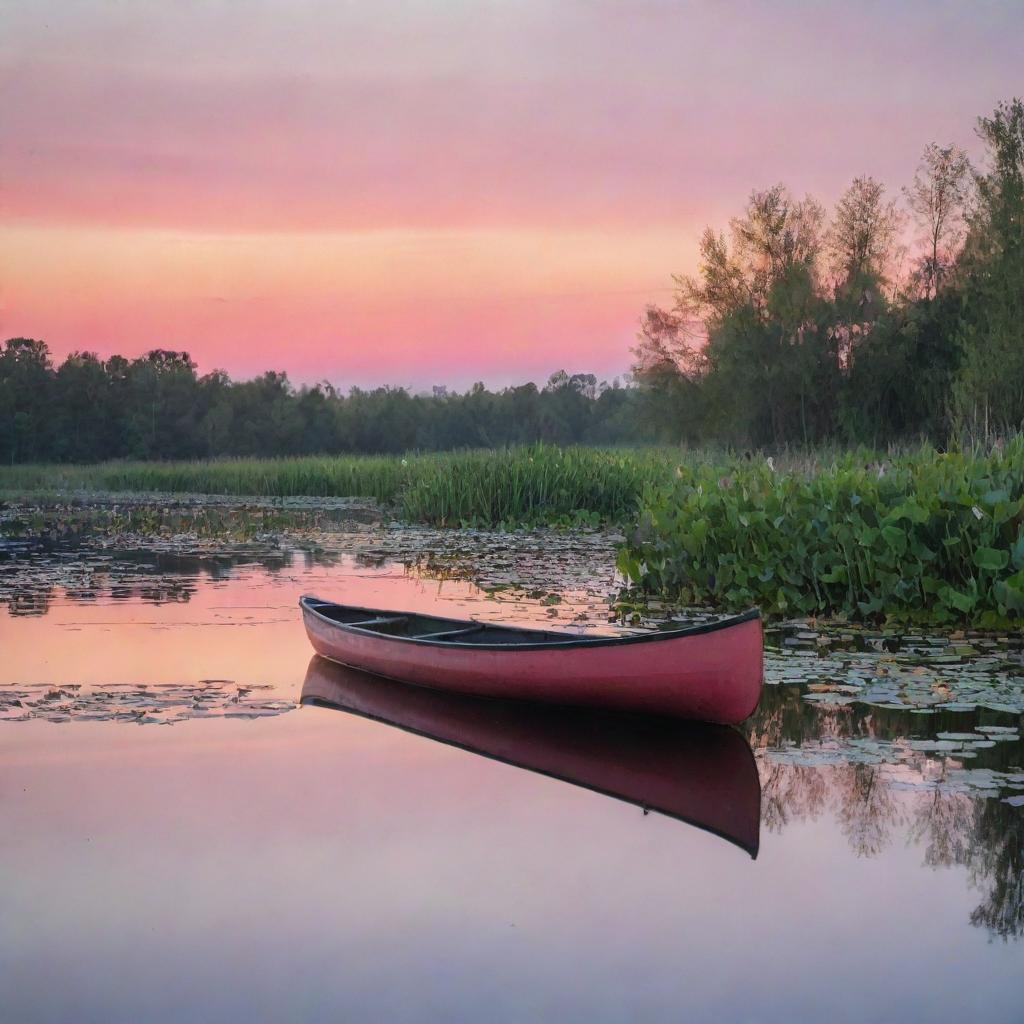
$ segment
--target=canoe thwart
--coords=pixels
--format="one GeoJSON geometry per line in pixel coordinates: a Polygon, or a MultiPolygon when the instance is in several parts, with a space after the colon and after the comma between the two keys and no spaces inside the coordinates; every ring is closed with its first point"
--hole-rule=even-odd
{"type": "Polygon", "coordinates": [[[484,628],[483,624],[470,627],[466,627],[422,634],[418,634],[417,639],[429,639],[434,640],[443,638],[448,639],[454,637],[481,632],[484,628]]]}
{"type": "Polygon", "coordinates": [[[367,619],[354,621],[345,623],[345,624],[362,629],[375,629],[382,626],[399,625],[408,622],[408,616],[402,615],[386,615],[367,619]]]}

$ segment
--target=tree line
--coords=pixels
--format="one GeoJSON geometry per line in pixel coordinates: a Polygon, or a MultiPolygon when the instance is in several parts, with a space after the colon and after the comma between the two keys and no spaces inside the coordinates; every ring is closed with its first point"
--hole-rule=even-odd
{"type": "Polygon", "coordinates": [[[902,205],[871,177],[856,177],[829,215],[814,197],[797,198],[782,184],[752,193],[745,209],[720,233],[709,228],[702,237],[697,275],[676,277],[675,301],[669,308],[647,307],[635,351],[635,377],[647,391],[653,419],[665,440],[713,440],[767,447],[828,441],[877,445],[922,437],[942,444],[955,437],[989,437],[1020,430],[1024,422],[1024,105],[1016,98],[977,122],[985,152],[983,168],[974,168],[958,146],[928,145],[902,205]]]}
{"type": "Polygon", "coordinates": [[[0,346],[0,458],[10,462],[90,462],[113,458],[158,459],[346,453],[391,453],[542,442],[561,444],[621,444],[641,441],[640,390],[600,381],[592,374],[555,373],[541,389],[532,383],[491,392],[479,383],[463,394],[436,387],[431,395],[415,395],[402,388],[357,389],[343,394],[327,383],[295,388],[284,373],[270,371],[249,381],[234,381],[220,369],[201,376],[187,352],[156,349],[134,360],[116,355],[104,360],[89,352],[73,352],[56,367],[44,341],[13,337],[0,346]]]}

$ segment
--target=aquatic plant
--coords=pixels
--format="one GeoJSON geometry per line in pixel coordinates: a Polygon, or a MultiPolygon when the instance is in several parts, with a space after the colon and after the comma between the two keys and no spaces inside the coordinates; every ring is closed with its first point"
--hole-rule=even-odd
{"type": "Polygon", "coordinates": [[[642,590],[688,604],[736,608],[757,604],[768,613],[808,616],[889,617],[947,622],[963,620],[994,626],[1024,618],[1024,439],[1018,437],[1004,449],[981,455],[920,450],[883,461],[865,460],[863,454],[846,455],[814,471],[783,472],[768,459],[710,464],[680,464],[671,483],[651,485],[643,495],[639,519],[619,557],[619,569],[642,590]]]}
{"type": "Polygon", "coordinates": [[[19,493],[38,491],[145,492],[279,497],[366,497],[394,506],[406,519],[440,525],[504,526],[546,523],[592,526],[604,521],[631,522],[643,486],[668,478],[681,453],[664,449],[618,450],[538,445],[494,450],[396,456],[327,456],[263,459],[238,458],[188,462],[118,462],[80,466],[16,466],[0,468],[0,490],[19,493]]]}
{"type": "Polygon", "coordinates": [[[675,463],[666,450],[615,451],[584,448],[560,448],[543,445],[490,452],[468,452],[427,457],[416,462],[416,471],[400,497],[402,510],[408,519],[442,525],[492,526],[549,523],[571,526],[595,526],[602,522],[627,522],[635,517],[638,500],[645,486],[667,478],[675,463]]]}

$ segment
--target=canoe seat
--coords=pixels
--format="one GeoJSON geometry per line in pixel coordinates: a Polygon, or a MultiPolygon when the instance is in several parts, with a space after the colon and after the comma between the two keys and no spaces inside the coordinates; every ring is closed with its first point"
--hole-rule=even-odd
{"type": "Polygon", "coordinates": [[[466,627],[418,635],[415,639],[445,639],[475,633],[480,631],[484,628],[481,624],[476,626],[466,627]]]}

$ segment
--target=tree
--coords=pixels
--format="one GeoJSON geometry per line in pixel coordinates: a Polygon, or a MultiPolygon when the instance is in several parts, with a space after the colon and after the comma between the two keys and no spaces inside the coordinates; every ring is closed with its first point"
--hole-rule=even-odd
{"type": "Polygon", "coordinates": [[[968,206],[972,192],[971,166],[966,153],[958,146],[941,147],[933,143],[925,149],[912,185],[903,190],[919,229],[924,250],[916,276],[923,296],[932,299],[953,267],[966,235],[968,206]]]}
{"type": "Polygon", "coordinates": [[[885,187],[870,176],[856,178],[839,199],[827,236],[827,243],[833,274],[838,287],[888,281],[891,272],[895,246],[902,219],[894,201],[884,201],[885,187]]]}
{"type": "Polygon", "coordinates": [[[56,371],[53,383],[53,419],[55,427],[51,455],[62,461],[85,462],[96,460],[110,454],[116,443],[117,418],[112,407],[110,382],[104,363],[92,352],[72,352],[56,371]]]}
{"type": "Polygon", "coordinates": [[[999,105],[990,118],[979,118],[978,133],[986,146],[986,169],[977,175],[978,205],[971,220],[963,258],[964,310],[958,335],[965,354],[955,396],[961,417],[979,431],[1019,429],[1024,422],[1024,104],[1019,98],[999,105]]]}
{"type": "Polygon", "coordinates": [[[885,201],[885,187],[870,176],[856,178],[838,201],[826,238],[835,304],[835,322],[832,329],[840,365],[848,370],[854,358],[854,350],[870,330],[873,323],[888,309],[887,286],[894,275],[897,236],[901,226],[901,218],[894,201],[885,201]]]}
{"type": "Polygon", "coordinates": [[[26,338],[11,338],[6,341],[0,353],[0,438],[6,450],[4,454],[12,462],[47,458],[52,433],[51,410],[54,373],[48,348],[43,341],[26,338]]]}
{"type": "Polygon", "coordinates": [[[634,358],[633,375],[644,398],[639,411],[644,424],[651,436],[667,441],[695,440],[700,436],[706,417],[703,398],[707,364],[702,325],[676,312],[649,304],[643,315],[636,345],[632,350],[634,358]]]}
{"type": "Polygon", "coordinates": [[[730,221],[728,238],[707,228],[701,240],[698,275],[676,277],[677,290],[672,310],[650,307],[643,318],[634,371],[664,406],[668,395],[695,404],[694,384],[705,398],[700,405],[702,418],[712,417],[716,433],[737,441],[777,443],[826,435],[830,432],[833,364],[826,318],[822,316],[821,257],[824,240],[824,210],[811,196],[797,201],[782,184],[752,193],[743,213],[730,221]]]}

